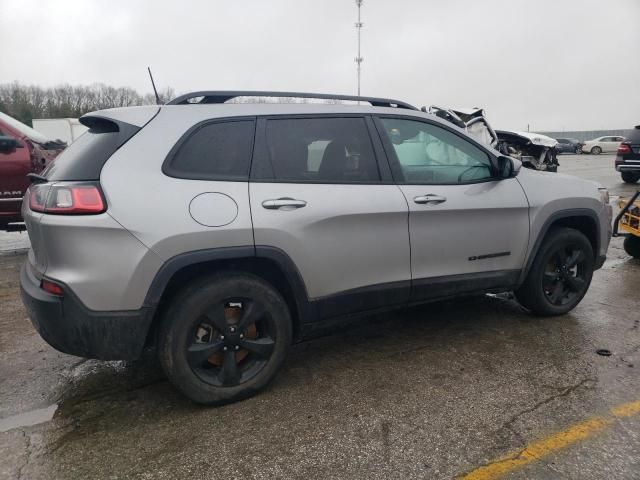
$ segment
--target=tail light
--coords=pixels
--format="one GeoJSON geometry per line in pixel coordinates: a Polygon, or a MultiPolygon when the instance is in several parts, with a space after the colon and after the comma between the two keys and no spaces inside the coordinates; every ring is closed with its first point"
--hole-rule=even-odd
{"type": "Polygon", "coordinates": [[[51,184],[32,184],[29,188],[29,206],[32,211],[51,214],[73,215],[84,214],[96,214],[103,213],[106,209],[106,205],[98,183],[89,183],[59,182],[51,184]]]}
{"type": "Polygon", "coordinates": [[[633,153],[629,145],[623,143],[618,147],[617,152],[618,155],[627,154],[633,153]]]}

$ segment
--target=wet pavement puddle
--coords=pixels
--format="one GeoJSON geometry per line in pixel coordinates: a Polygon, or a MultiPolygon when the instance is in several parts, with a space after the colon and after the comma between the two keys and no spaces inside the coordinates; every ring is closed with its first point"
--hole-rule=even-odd
{"type": "Polygon", "coordinates": [[[45,408],[33,410],[8,417],[0,419],[0,433],[17,428],[32,426],[50,421],[53,417],[58,407],[56,403],[45,408]]]}

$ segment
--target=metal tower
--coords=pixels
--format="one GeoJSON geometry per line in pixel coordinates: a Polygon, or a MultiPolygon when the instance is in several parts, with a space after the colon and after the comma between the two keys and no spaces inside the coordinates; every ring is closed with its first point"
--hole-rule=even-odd
{"type": "Polygon", "coordinates": [[[357,56],[355,60],[357,67],[357,94],[359,97],[361,93],[360,89],[361,77],[361,64],[364,59],[361,55],[361,31],[363,24],[361,21],[361,7],[364,0],[355,0],[358,10],[358,19],[355,25],[357,32],[357,56]]]}

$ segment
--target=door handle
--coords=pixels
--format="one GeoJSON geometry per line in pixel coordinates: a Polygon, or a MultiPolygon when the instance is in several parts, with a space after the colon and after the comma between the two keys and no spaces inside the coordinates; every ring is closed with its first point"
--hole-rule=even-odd
{"type": "Polygon", "coordinates": [[[263,201],[262,204],[263,208],[272,210],[283,209],[288,210],[301,208],[306,206],[307,202],[303,200],[300,200],[287,197],[282,197],[284,198],[272,199],[263,201]]]}
{"type": "Polygon", "coordinates": [[[414,202],[418,204],[422,204],[433,205],[442,203],[446,201],[446,197],[434,194],[425,194],[427,195],[418,196],[414,197],[414,202]]]}

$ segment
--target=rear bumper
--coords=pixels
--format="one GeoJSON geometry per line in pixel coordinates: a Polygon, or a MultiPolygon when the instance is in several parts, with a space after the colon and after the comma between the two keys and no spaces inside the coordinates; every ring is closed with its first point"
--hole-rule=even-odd
{"type": "Polygon", "coordinates": [[[640,163],[630,164],[626,163],[622,163],[620,164],[616,164],[615,169],[620,172],[628,171],[639,172],[640,174],[640,163]]]}
{"type": "Polygon", "coordinates": [[[48,293],[42,290],[36,278],[29,271],[26,262],[21,269],[21,296],[29,316],[35,328],[45,341],[59,351],[77,356],[107,360],[134,360],[140,357],[145,344],[151,321],[151,310],[145,307],[135,311],[105,312],[88,310],[75,296],[68,287],[63,287],[64,295],[60,297],[48,293]]]}

